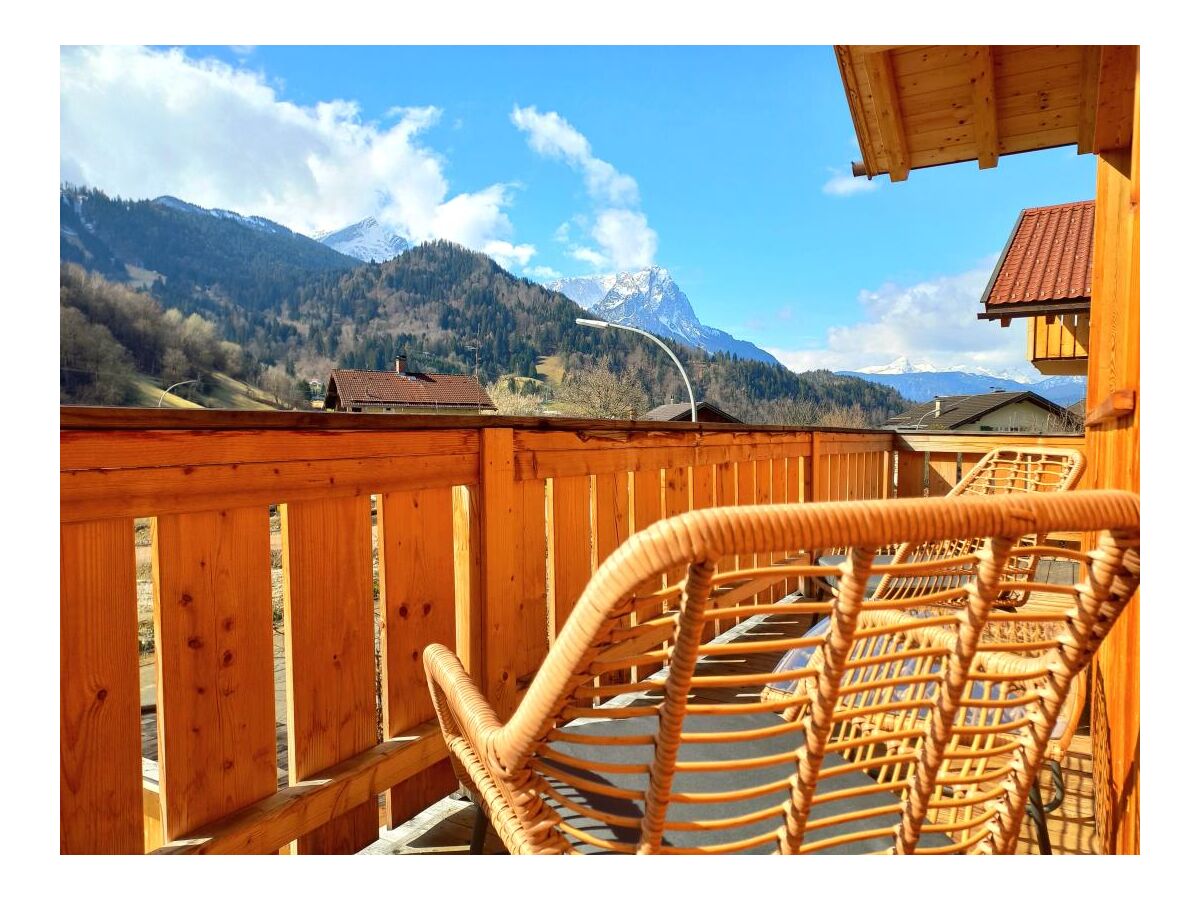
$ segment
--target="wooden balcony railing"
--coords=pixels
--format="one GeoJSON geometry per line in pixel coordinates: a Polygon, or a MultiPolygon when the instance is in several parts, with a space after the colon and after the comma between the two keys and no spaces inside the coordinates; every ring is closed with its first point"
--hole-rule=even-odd
{"type": "Polygon", "coordinates": [[[377,838],[382,794],[385,820],[396,825],[455,788],[424,683],[420,652],[430,641],[453,645],[501,714],[512,710],[591,573],[629,535],[663,517],[707,506],[944,494],[968,465],[994,445],[1081,445],[1083,439],[1008,435],[912,435],[686,423],[64,409],[61,418],[61,848],[63,852],[354,852],[377,838]],[[135,519],[151,517],[150,563],[156,684],[153,705],[140,702],[135,519]],[[272,508],[278,511],[283,638],[276,640],[272,609],[272,508]],[[143,725],[152,713],[157,762],[143,765],[143,725]],[[276,692],[285,697],[286,733],[277,733],[276,692]],[[287,781],[281,786],[276,757],[285,744],[287,781]]]}

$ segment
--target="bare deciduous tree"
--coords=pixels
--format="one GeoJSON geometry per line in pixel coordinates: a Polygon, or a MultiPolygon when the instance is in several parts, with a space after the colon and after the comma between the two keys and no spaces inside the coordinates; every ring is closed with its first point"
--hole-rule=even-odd
{"type": "Polygon", "coordinates": [[[556,399],[573,414],[586,418],[633,419],[645,414],[649,408],[648,398],[642,387],[628,372],[619,375],[612,372],[605,359],[600,363],[589,365],[568,373],[556,390],[556,399]]]}

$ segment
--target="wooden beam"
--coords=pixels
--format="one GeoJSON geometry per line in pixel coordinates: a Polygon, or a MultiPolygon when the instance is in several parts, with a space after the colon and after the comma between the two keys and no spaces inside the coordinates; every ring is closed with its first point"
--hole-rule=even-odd
{"type": "Polygon", "coordinates": [[[866,54],[864,61],[866,66],[877,118],[888,156],[888,175],[893,182],[906,181],[910,168],[910,158],[904,133],[894,73],[888,51],[866,54]]]}
{"type": "Polygon", "coordinates": [[[1097,91],[1100,67],[1101,46],[1091,45],[1083,48],[1079,93],[1081,98],[1078,119],[1078,154],[1092,153],[1095,144],[1097,91]]]}
{"type": "Polygon", "coordinates": [[[1134,86],[1138,69],[1138,46],[1106,46],[1101,48],[1096,104],[1095,136],[1093,152],[1127,149],[1131,146],[1133,127],[1134,86]]]}
{"type": "Polygon", "coordinates": [[[972,98],[974,110],[974,123],[979,169],[994,168],[998,163],[999,149],[994,70],[991,48],[986,45],[975,48],[971,61],[970,77],[972,98]]]}
{"type": "Polygon", "coordinates": [[[381,792],[425,770],[447,756],[447,749],[437,722],[430,720],[403,736],[386,740],[351,758],[301,781],[218,821],[211,823],[188,836],[169,843],[154,852],[163,854],[269,853],[308,832],[372,800],[381,792]]]}
{"type": "Polygon", "coordinates": [[[1136,389],[1121,389],[1111,393],[1094,409],[1088,413],[1085,422],[1085,427],[1091,427],[1118,419],[1133,413],[1136,408],[1136,389]]]}

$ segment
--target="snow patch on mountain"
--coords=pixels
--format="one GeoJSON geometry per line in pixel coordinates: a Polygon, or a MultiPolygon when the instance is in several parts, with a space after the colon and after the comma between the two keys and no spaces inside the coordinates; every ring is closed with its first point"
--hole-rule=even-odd
{"type": "Polygon", "coordinates": [[[560,292],[598,317],[616,323],[629,325],[710,352],[726,352],[737,357],[778,364],[777,359],[752,343],[738,339],[726,332],[703,324],[699,321],[686,295],[678,286],[667,269],[656,265],[636,271],[561,279],[547,283],[547,288],[560,292]]]}
{"type": "Polygon", "coordinates": [[[936,397],[985,393],[997,390],[1010,391],[1030,390],[1056,403],[1067,406],[1082,398],[1086,392],[1086,378],[1082,376],[1053,376],[1040,379],[1019,371],[992,371],[980,367],[954,366],[940,369],[926,361],[914,362],[903,356],[885,365],[868,367],[853,371],[843,371],[838,374],[855,376],[894,388],[906,399],[915,402],[926,402],[936,397]]]}
{"type": "Polygon", "coordinates": [[[317,232],[312,237],[339,252],[363,261],[382,263],[399,255],[412,246],[405,237],[382,225],[372,216],[336,231],[317,232]]]}
{"type": "Polygon", "coordinates": [[[208,209],[198,206],[168,195],[155,198],[152,202],[157,205],[183,212],[199,215],[205,215],[233,221],[253,230],[276,234],[287,235],[294,234],[291,230],[271,220],[258,216],[247,216],[225,209],[208,209]]]}

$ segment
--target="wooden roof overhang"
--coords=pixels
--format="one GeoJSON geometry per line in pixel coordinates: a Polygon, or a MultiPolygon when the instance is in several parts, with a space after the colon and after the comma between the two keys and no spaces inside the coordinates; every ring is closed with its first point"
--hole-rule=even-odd
{"type": "Polygon", "coordinates": [[[995,45],[837,45],[835,49],[862,157],[852,168],[855,175],[888,175],[894,181],[906,180],[910,170],[977,159],[980,168],[995,167],[1000,156],[1059,146],[1077,146],[1081,154],[1128,147],[1133,129],[1133,76],[1138,64],[1136,46],[1054,45],[1011,46],[995,45]]]}

